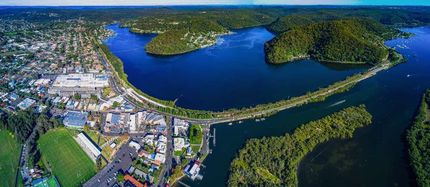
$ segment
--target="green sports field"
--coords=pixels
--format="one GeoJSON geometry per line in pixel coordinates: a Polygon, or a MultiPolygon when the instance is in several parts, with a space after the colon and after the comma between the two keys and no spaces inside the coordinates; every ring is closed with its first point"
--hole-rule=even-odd
{"type": "Polygon", "coordinates": [[[57,178],[61,186],[72,187],[76,186],[80,186],[84,183],[94,175],[96,174],[96,168],[94,162],[90,159],[73,138],[71,132],[63,128],[52,130],[42,136],[39,140],[38,145],[42,154],[43,159],[46,161],[53,173],[57,178]]]}
{"type": "Polygon", "coordinates": [[[0,130],[0,146],[1,144],[0,153],[0,186],[5,187],[14,187],[15,185],[15,179],[17,172],[20,153],[20,148],[21,150],[20,144],[18,144],[14,137],[7,131],[5,130],[0,130]]]}

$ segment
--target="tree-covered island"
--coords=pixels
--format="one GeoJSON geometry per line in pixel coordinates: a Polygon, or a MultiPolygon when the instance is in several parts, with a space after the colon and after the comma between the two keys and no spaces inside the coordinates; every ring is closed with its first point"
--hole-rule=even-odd
{"type": "Polygon", "coordinates": [[[241,149],[236,157],[232,162],[230,168],[230,174],[228,182],[228,186],[298,186],[297,171],[298,165],[305,155],[313,150],[317,145],[333,139],[342,138],[351,138],[356,129],[372,124],[372,115],[367,112],[364,104],[357,107],[349,107],[321,119],[302,125],[295,130],[293,134],[289,134],[279,137],[266,137],[259,139],[252,139],[247,142],[245,146],[241,149]]]}

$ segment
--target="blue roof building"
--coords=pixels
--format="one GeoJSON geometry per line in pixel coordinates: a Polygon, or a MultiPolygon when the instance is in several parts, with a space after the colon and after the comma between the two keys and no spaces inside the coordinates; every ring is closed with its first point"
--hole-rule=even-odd
{"type": "Polygon", "coordinates": [[[63,122],[66,127],[73,128],[79,128],[79,129],[83,128],[87,121],[88,114],[87,112],[69,111],[67,112],[66,112],[63,122]]]}

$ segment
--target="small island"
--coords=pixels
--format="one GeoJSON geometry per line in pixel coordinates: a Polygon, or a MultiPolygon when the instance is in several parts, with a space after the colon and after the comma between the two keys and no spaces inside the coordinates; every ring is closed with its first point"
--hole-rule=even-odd
{"type": "Polygon", "coordinates": [[[297,128],[293,134],[289,134],[279,137],[266,137],[259,139],[251,139],[246,144],[239,152],[237,156],[232,162],[230,168],[230,174],[228,182],[228,186],[298,186],[297,169],[300,162],[306,154],[310,152],[319,144],[338,138],[351,138],[356,129],[372,124],[372,115],[367,112],[364,105],[359,106],[347,108],[316,121],[312,121],[297,128]]]}
{"type": "Polygon", "coordinates": [[[364,63],[378,64],[388,60],[390,56],[390,49],[383,44],[385,40],[398,36],[402,32],[383,25],[374,20],[363,18],[353,18],[317,23],[313,23],[303,26],[298,26],[280,34],[272,40],[266,43],[265,48],[267,63],[279,64],[301,59],[311,58],[320,61],[343,63],[366,64],[364,63]]]}
{"type": "Polygon", "coordinates": [[[429,107],[430,103],[430,90],[427,90],[422,100],[415,120],[410,128],[407,133],[407,139],[410,162],[415,175],[418,186],[430,186],[430,113],[429,115],[430,109],[429,107]]]}

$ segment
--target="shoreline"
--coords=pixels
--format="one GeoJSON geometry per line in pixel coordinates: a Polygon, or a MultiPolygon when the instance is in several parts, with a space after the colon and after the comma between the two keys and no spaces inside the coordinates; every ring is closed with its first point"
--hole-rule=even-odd
{"type": "MultiPolygon", "coordinates": [[[[120,84],[125,93],[123,93],[131,98],[138,103],[133,102],[134,104],[142,106],[146,104],[149,109],[153,109],[163,114],[172,116],[199,123],[208,125],[231,122],[261,117],[261,116],[272,115],[278,112],[312,102],[316,102],[339,92],[347,91],[342,89],[348,88],[359,82],[375,75],[380,71],[385,70],[399,63],[404,59],[391,62],[387,61],[375,66],[364,72],[353,75],[343,80],[338,81],[324,88],[317,90],[311,91],[307,94],[295,97],[285,100],[279,100],[275,102],[259,104],[254,106],[245,107],[241,109],[234,108],[218,112],[214,111],[208,111],[183,108],[175,105],[174,101],[159,100],[159,99],[148,95],[131,84],[126,78],[127,76],[124,71],[120,72],[114,68],[111,61],[107,57],[107,55],[112,55],[122,66],[123,62],[110,51],[109,48],[105,45],[107,51],[101,50],[103,53],[103,57],[108,63],[108,69],[112,69],[116,78],[120,80],[120,84]],[[118,75],[120,74],[125,75],[125,81],[118,75]]],[[[100,45],[104,45],[103,41],[99,41],[100,45]]]]}

